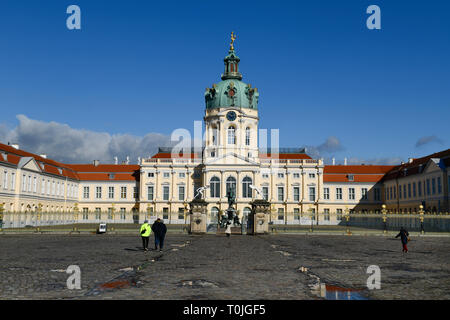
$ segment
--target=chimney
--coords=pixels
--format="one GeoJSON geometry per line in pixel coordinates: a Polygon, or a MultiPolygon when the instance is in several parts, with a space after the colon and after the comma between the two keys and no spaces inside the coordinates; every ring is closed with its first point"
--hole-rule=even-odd
{"type": "Polygon", "coordinates": [[[40,154],[40,158],[41,157],[45,159],[47,159],[47,155],[45,154],[40,154]]]}
{"type": "Polygon", "coordinates": [[[19,150],[19,144],[13,143],[11,144],[10,145],[10,146],[18,150],[19,150]]]}
{"type": "Polygon", "coordinates": [[[335,158],[333,156],[332,161],[332,165],[335,165],[335,158]]]}
{"type": "Polygon", "coordinates": [[[126,163],[128,166],[129,162],[129,156],[127,156],[126,159],[126,163]]]}
{"type": "Polygon", "coordinates": [[[141,163],[141,157],[138,157],[138,165],[142,164],[141,163]]]}
{"type": "Polygon", "coordinates": [[[118,163],[118,158],[116,155],[114,158],[114,164],[117,165],[118,163]]]}
{"type": "Polygon", "coordinates": [[[96,168],[99,164],[100,163],[99,160],[95,160],[94,159],[93,164],[96,168]]]}
{"type": "Polygon", "coordinates": [[[412,163],[414,159],[412,158],[408,158],[408,163],[412,163]]]}
{"type": "Polygon", "coordinates": [[[344,158],[344,165],[347,165],[347,158],[344,158]]]}

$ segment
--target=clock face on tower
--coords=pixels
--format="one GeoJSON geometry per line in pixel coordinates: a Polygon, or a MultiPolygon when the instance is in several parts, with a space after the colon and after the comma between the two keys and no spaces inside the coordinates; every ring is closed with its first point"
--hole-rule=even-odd
{"type": "Polygon", "coordinates": [[[234,121],[236,118],[236,113],[233,111],[231,111],[227,113],[226,118],[230,121],[234,121]]]}

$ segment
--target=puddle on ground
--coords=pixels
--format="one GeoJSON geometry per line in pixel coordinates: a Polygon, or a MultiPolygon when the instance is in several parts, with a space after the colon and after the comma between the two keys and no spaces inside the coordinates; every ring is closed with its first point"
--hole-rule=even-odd
{"type": "Polygon", "coordinates": [[[314,283],[309,285],[312,294],[318,297],[323,298],[327,300],[370,300],[362,292],[366,289],[361,289],[347,288],[339,286],[329,284],[322,282],[319,277],[309,272],[309,269],[305,267],[301,267],[297,270],[307,274],[312,280],[313,278],[314,283]]]}
{"type": "Polygon", "coordinates": [[[178,285],[178,287],[182,287],[199,288],[216,288],[220,287],[216,284],[212,282],[200,279],[196,280],[185,280],[181,281],[178,285]]]}

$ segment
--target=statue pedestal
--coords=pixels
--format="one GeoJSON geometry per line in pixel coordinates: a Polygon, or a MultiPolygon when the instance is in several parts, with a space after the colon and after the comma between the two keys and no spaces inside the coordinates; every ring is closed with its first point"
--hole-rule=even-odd
{"type": "Polygon", "coordinates": [[[202,199],[194,199],[190,204],[190,232],[193,234],[202,234],[206,233],[206,229],[207,207],[207,202],[202,199]]]}
{"type": "Polygon", "coordinates": [[[248,229],[249,233],[254,235],[259,234],[269,234],[269,222],[270,206],[270,202],[263,200],[256,200],[251,203],[252,207],[252,211],[249,217],[248,223],[251,224],[248,229]]]}

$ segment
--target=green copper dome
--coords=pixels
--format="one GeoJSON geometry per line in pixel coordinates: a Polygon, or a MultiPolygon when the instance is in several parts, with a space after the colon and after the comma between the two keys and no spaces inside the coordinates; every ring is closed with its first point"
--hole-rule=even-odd
{"type": "Polygon", "coordinates": [[[213,84],[212,88],[207,88],[205,92],[205,101],[207,109],[217,108],[232,107],[257,109],[259,94],[256,88],[251,88],[251,84],[246,84],[240,80],[242,80],[242,75],[238,70],[240,59],[235,53],[232,45],[228,54],[224,59],[225,71],[222,75],[222,81],[217,84],[213,84]]]}

